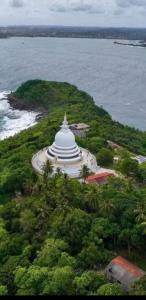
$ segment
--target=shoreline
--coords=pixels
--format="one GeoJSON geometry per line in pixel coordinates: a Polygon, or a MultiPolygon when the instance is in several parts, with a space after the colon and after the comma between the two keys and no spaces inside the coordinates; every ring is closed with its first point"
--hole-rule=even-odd
{"type": "MultiPolygon", "coordinates": [[[[21,99],[16,98],[13,94],[12,91],[11,93],[7,95],[7,99],[9,104],[10,104],[12,110],[26,111],[31,113],[35,113],[37,114],[35,118],[35,122],[38,123],[40,121],[49,114],[49,111],[43,107],[42,106],[38,107],[35,105],[31,103],[31,104],[21,99]]],[[[131,126],[120,122],[116,120],[113,120],[120,123],[121,125],[126,126],[127,126],[136,130],[143,132],[145,132],[146,131],[141,129],[134,127],[136,126],[131,126]]],[[[94,102],[96,106],[98,105],[94,102]]]]}
{"type": "Polygon", "coordinates": [[[31,103],[32,104],[27,103],[26,104],[23,100],[15,98],[13,94],[11,93],[7,95],[7,99],[12,109],[15,110],[31,112],[33,112],[37,113],[36,118],[35,117],[36,122],[37,122],[43,118],[44,117],[48,115],[48,113],[47,109],[46,109],[42,107],[37,107],[31,103]]]}
{"type": "Polygon", "coordinates": [[[141,43],[137,44],[131,43],[126,43],[115,41],[114,40],[114,44],[119,45],[127,46],[138,47],[146,48],[146,43],[141,43]]]}
{"type": "MultiPolygon", "coordinates": [[[[34,122],[30,123],[31,124],[27,127],[22,127],[22,129],[18,132],[20,132],[31,127],[34,124],[36,124],[44,118],[49,114],[49,110],[41,106],[37,106],[36,104],[28,103],[30,102],[23,100],[25,99],[18,98],[16,97],[12,91],[7,94],[7,99],[4,100],[7,100],[10,106],[12,111],[15,110],[13,111],[17,110],[21,112],[21,111],[23,112],[24,111],[29,113],[33,113],[37,114],[34,117],[34,122]]],[[[11,135],[12,137],[16,134],[18,133],[16,129],[16,133],[15,133],[11,135]]],[[[129,126],[129,127],[133,128],[137,130],[138,129],[131,126],[129,126]]],[[[120,123],[123,125],[125,124],[120,123]]],[[[98,105],[96,104],[95,104],[96,106],[98,105]]],[[[16,128],[17,130],[17,125],[16,128]]],[[[8,138],[10,137],[9,135],[8,138]]]]}
{"type": "Polygon", "coordinates": [[[9,138],[13,137],[21,132],[30,128],[35,125],[48,114],[48,112],[41,108],[37,108],[32,105],[25,105],[25,103],[20,102],[18,99],[14,101],[14,99],[12,99],[12,92],[8,91],[10,92],[1,92],[0,102],[1,101],[2,101],[2,105],[1,110],[2,108],[2,120],[5,124],[1,127],[0,132],[0,142],[9,138]]]}

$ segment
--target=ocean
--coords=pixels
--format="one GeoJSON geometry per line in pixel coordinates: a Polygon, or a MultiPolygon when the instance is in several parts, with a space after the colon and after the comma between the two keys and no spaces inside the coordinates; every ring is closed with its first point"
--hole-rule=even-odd
{"type": "Polygon", "coordinates": [[[142,130],[146,130],[146,48],[115,45],[113,40],[79,39],[63,38],[11,38],[9,39],[0,39],[0,139],[3,139],[35,123],[35,113],[15,111],[11,109],[6,99],[6,94],[10,91],[15,90],[21,83],[31,79],[44,79],[44,80],[68,82],[89,93],[94,99],[96,104],[103,107],[112,115],[113,119],[125,124],[142,130]]]}
{"type": "Polygon", "coordinates": [[[37,113],[33,112],[21,111],[17,110],[13,110],[10,106],[7,100],[7,93],[9,92],[1,92],[0,95],[0,140],[4,140],[4,139],[14,135],[14,134],[18,133],[23,130],[28,128],[31,126],[36,124],[36,117],[37,113]]]}

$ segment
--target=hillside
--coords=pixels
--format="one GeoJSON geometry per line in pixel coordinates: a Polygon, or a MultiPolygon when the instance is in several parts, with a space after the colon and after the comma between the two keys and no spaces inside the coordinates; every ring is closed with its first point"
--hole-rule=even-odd
{"type": "MultiPolygon", "coordinates": [[[[124,178],[111,179],[107,186],[85,185],[60,174],[52,177],[38,177],[33,170],[31,164],[32,157],[37,151],[53,142],[55,134],[61,124],[65,111],[67,114],[69,123],[84,122],[92,126],[85,139],[77,139],[78,144],[92,151],[98,159],[104,153],[116,154],[108,147],[107,140],[109,139],[122,145],[132,152],[146,154],[146,134],[134,129],[115,122],[105,110],[95,105],[91,96],[69,84],[36,80],[26,82],[14,93],[10,96],[12,105],[20,108],[24,106],[29,109],[35,109],[44,111],[48,113],[37,125],[11,138],[0,142],[0,295],[96,295],[120,295],[125,294],[119,284],[111,284],[104,275],[103,271],[111,259],[117,255],[123,255],[146,270],[145,257],[146,244],[145,231],[146,207],[146,190],[145,183],[146,175],[145,168],[141,169],[135,164],[133,173],[121,168],[124,173],[124,178]]],[[[141,294],[145,295],[146,291],[144,283],[128,292],[135,295],[141,289],[141,294]]],[[[127,152],[123,161],[127,163],[127,152]]],[[[132,165],[128,159],[128,167],[132,165]]],[[[111,158],[110,163],[114,167],[111,158]]]]}
{"type": "Polygon", "coordinates": [[[0,174],[1,178],[0,187],[0,194],[7,192],[12,192],[16,189],[17,191],[17,186],[21,189],[27,180],[31,178],[33,173],[30,162],[33,154],[43,147],[45,147],[53,141],[55,134],[62,121],[65,112],[67,112],[68,118],[70,123],[80,122],[84,122],[90,125],[91,127],[87,140],[79,141],[79,143],[92,151],[96,155],[102,146],[107,144],[107,140],[111,140],[125,147],[132,152],[140,154],[146,154],[146,133],[141,132],[132,128],[120,124],[112,120],[109,114],[102,108],[95,105],[92,97],[86,93],[67,83],[50,82],[37,80],[29,81],[23,84],[10,97],[12,106],[19,108],[33,108],[47,112],[48,112],[48,116],[44,117],[39,123],[39,124],[11,138],[0,143],[0,174]],[[20,176],[20,181],[18,180],[20,176]]]}
{"type": "MultiPolygon", "coordinates": [[[[23,83],[16,91],[16,92],[11,94],[9,98],[13,106],[16,105],[21,108],[22,106],[28,108],[36,108],[39,110],[44,109],[51,112],[54,108],[61,106],[62,108],[67,106],[79,104],[82,105],[86,104],[89,109],[93,107],[93,100],[91,96],[84,92],[79,90],[74,86],[67,83],[52,82],[37,80],[34,80],[23,83]]],[[[103,116],[109,114],[103,109],[96,106],[95,110],[97,114],[103,116]]]]}

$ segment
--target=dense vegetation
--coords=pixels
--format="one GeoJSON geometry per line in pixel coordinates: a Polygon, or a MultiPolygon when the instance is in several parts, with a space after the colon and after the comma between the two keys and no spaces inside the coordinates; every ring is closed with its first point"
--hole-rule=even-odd
{"type": "MultiPolygon", "coordinates": [[[[101,108],[96,107],[91,96],[66,83],[47,82],[37,80],[27,82],[19,88],[13,96],[25,102],[31,102],[37,107],[43,106],[48,112],[48,116],[43,119],[35,126],[11,138],[0,142],[0,286],[0,295],[65,295],[120,295],[124,293],[119,284],[110,284],[104,274],[105,267],[113,257],[120,254],[137,263],[146,270],[145,258],[146,242],[146,189],[145,185],[146,173],[146,164],[140,167],[130,159],[129,152],[122,150],[120,154],[121,160],[117,165],[113,165],[114,151],[108,147],[107,140],[111,140],[124,146],[130,151],[137,153],[146,154],[146,134],[113,121],[109,115],[101,108]],[[52,143],[56,132],[62,121],[65,110],[67,113],[69,122],[84,122],[90,124],[91,128],[85,139],[77,139],[80,145],[89,149],[99,158],[102,165],[110,165],[123,173],[123,177],[110,180],[106,186],[99,186],[82,184],[59,173],[52,177],[47,168],[43,177],[38,177],[33,170],[31,164],[31,158],[38,150],[52,143]]],[[[144,280],[134,286],[129,294],[146,294],[146,285],[144,280]]]]}

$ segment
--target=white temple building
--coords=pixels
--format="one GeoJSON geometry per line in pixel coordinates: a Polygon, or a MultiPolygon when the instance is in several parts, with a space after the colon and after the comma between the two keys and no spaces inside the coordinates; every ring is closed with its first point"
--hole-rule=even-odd
{"type": "Polygon", "coordinates": [[[65,115],[64,120],[60,130],[58,132],[55,137],[54,143],[50,146],[42,150],[34,156],[32,160],[32,164],[34,168],[39,174],[43,174],[44,165],[46,164],[47,160],[50,160],[52,164],[54,174],[59,168],[62,173],[66,174],[72,178],[80,178],[80,174],[83,167],[85,164],[89,168],[91,172],[95,174],[99,171],[100,167],[98,167],[97,162],[95,156],[90,153],[89,151],[78,146],[75,140],[75,136],[69,127],[67,119],[66,114],[65,115]]]}

